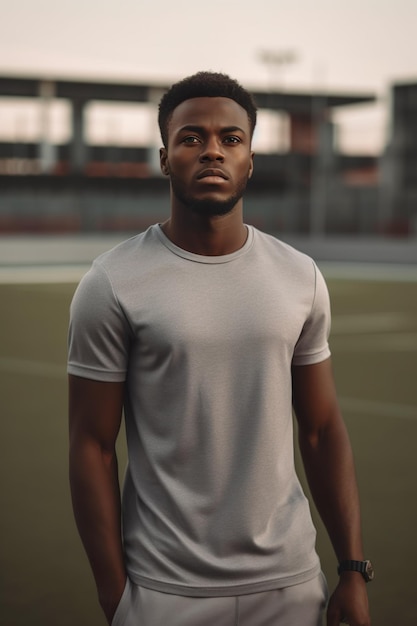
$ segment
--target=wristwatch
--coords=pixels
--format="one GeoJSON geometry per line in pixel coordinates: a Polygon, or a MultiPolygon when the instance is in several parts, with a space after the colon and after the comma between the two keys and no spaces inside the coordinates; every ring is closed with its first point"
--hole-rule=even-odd
{"type": "Polygon", "coordinates": [[[374,578],[374,570],[372,564],[369,560],[362,561],[352,560],[345,560],[340,563],[337,570],[339,575],[343,572],[348,571],[355,571],[361,574],[366,582],[371,582],[374,578]]]}

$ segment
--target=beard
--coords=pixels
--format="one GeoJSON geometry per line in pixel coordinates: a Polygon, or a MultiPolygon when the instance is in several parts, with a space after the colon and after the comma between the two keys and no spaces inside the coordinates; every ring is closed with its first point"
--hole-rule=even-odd
{"type": "Polygon", "coordinates": [[[233,193],[228,197],[222,200],[218,200],[210,198],[199,198],[188,192],[177,177],[171,173],[170,177],[172,193],[182,204],[197,215],[209,217],[222,216],[226,215],[231,212],[242,197],[246,188],[249,177],[248,175],[240,179],[233,193]]]}

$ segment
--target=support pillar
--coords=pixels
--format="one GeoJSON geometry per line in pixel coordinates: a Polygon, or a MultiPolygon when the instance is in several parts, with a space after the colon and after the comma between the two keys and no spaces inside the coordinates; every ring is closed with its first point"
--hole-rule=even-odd
{"type": "MultiPolygon", "coordinates": [[[[158,126],[155,126],[155,131],[151,146],[148,149],[147,163],[152,176],[163,176],[160,167],[160,161],[159,148],[163,145],[158,126]]],[[[148,101],[154,105],[156,110],[158,106],[161,98],[165,92],[165,90],[154,88],[150,88],[148,91],[148,101]]]]}
{"type": "Polygon", "coordinates": [[[53,145],[51,137],[50,120],[50,107],[55,95],[55,82],[45,80],[40,82],[39,87],[39,95],[41,103],[40,126],[40,132],[39,155],[40,167],[42,174],[50,174],[52,171],[56,162],[56,147],[53,145]]]}
{"type": "Polygon", "coordinates": [[[71,101],[72,107],[72,136],[70,148],[70,168],[72,174],[82,174],[84,173],[88,158],[87,149],[84,138],[84,110],[86,102],[84,99],[74,99],[71,101]]]}

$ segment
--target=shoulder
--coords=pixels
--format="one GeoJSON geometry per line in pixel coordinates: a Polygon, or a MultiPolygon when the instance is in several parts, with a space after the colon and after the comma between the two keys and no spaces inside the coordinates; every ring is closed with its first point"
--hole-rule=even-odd
{"type": "Polygon", "coordinates": [[[72,310],[76,304],[94,302],[97,306],[116,298],[116,295],[127,279],[132,276],[132,268],[136,266],[140,265],[141,250],[147,237],[148,230],[125,241],[124,241],[95,258],[91,266],[78,285],[72,301],[72,310]]]}
{"type": "Polygon", "coordinates": [[[274,251],[288,258],[305,262],[310,262],[313,260],[308,255],[273,235],[260,230],[254,227],[250,227],[253,229],[255,238],[265,249],[274,251]]]}
{"type": "Polygon", "coordinates": [[[314,279],[317,269],[316,263],[310,256],[278,238],[270,234],[264,232],[252,227],[254,232],[254,239],[256,242],[259,253],[266,257],[276,261],[283,270],[292,274],[297,273],[301,273],[314,279]]]}
{"type": "Polygon", "coordinates": [[[155,226],[151,226],[147,230],[132,237],[120,243],[109,250],[103,253],[95,259],[93,265],[100,268],[109,273],[116,271],[120,268],[124,269],[130,264],[135,263],[150,250],[153,250],[158,240],[155,234],[155,226]]]}
{"type": "Polygon", "coordinates": [[[150,227],[144,232],[134,236],[122,242],[95,258],[89,270],[80,282],[79,289],[82,287],[89,289],[110,290],[117,292],[125,286],[130,287],[131,281],[137,280],[138,274],[151,263],[155,256],[155,248],[158,244],[158,239],[154,232],[154,228],[150,227]]]}

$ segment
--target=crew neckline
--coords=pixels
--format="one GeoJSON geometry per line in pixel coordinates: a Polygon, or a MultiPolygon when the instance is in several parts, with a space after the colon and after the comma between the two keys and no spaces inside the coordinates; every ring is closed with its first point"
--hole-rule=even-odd
{"type": "Polygon", "coordinates": [[[173,253],[178,256],[191,261],[206,264],[216,264],[227,263],[234,260],[247,253],[253,244],[254,236],[254,230],[252,226],[244,224],[247,230],[247,238],[243,246],[231,254],[210,256],[201,255],[184,250],[172,242],[165,234],[162,229],[160,224],[155,224],[153,227],[155,232],[161,243],[173,253]]]}

